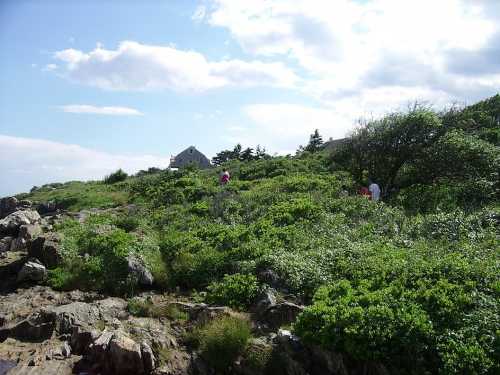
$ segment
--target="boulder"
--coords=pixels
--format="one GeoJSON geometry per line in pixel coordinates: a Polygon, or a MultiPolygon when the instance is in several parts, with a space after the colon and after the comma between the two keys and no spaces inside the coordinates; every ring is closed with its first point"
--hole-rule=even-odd
{"type": "Polygon", "coordinates": [[[253,308],[253,312],[254,310],[257,315],[261,316],[265,314],[265,313],[270,307],[275,305],[276,303],[276,298],[274,290],[270,289],[266,289],[262,294],[257,300],[257,302],[253,308]]]}
{"type": "Polygon", "coordinates": [[[28,210],[22,210],[16,211],[10,214],[4,218],[0,220],[0,233],[17,236],[18,233],[21,226],[24,225],[39,223],[41,219],[40,215],[34,210],[26,209],[28,210]]]}
{"type": "Polygon", "coordinates": [[[140,259],[134,256],[129,256],[127,260],[128,262],[128,270],[130,274],[134,275],[137,279],[139,284],[143,286],[151,286],[154,281],[153,277],[151,273],[145,266],[140,259]]]}
{"type": "Polygon", "coordinates": [[[9,236],[7,236],[0,239],[0,254],[6,252],[10,250],[11,245],[13,238],[9,236]]]}
{"type": "Polygon", "coordinates": [[[154,370],[156,366],[156,361],[155,357],[151,348],[148,344],[147,342],[143,341],[141,344],[141,353],[143,361],[144,370],[148,373],[154,370]]]}
{"type": "Polygon", "coordinates": [[[72,351],[76,354],[86,354],[89,352],[91,344],[99,337],[99,332],[91,327],[87,325],[76,325],[72,327],[72,332],[70,342],[71,347],[72,351]]]}
{"type": "Polygon", "coordinates": [[[297,305],[293,303],[289,302],[283,302],[270,307],[264,312],[263,316],[263,320],[275,328],[279,328],[279,327],[293,323],[299,314],[304,310],[304,306],[297,305]]]}
{"type": "Polygon", "coordinates": [[[89,356],[92,362],[99,364],[104,367],[106,367],[107,354],[109,347],[110,342],[113,337],[114,333],[115,332],[105,329],[95,341],[90,345],[89,350],[89,356]]]}
{"type": "Polygon", "coordinates": [[[16,211],[18,205],[18,201],[17,198],[13,197],[7,197],[0,199],[0,219],[2,219],[12,213],[16,211]]]}
{"type": "Polygon", "coordinates": [[[37,223],[33,224],[21,225],[19,229],[19,237],[24,239],[26,241],[31,241],[42,234],[42,230],[41,226],[37,223]]]}
{"type": "Polygon", "coordinates": [[[44,265],[34,258],[30,258],[22,267],[18,274],[17,278],[17,282],[32,281],[38,282],[44,280],[47,276],[47,271],[44,265]]]}
{"type": "Polygon", "coordinates": [[[116,332],[111,339],[109,346],[109,359],[116,374],[129,375],[137,375],[145,373],[142,357],[141,346],[136,342],[121,332],[116,332]]]}
{"type": "Polygon", "coordinates": [[[60,243],[61,239],[59,235],[55,233],[48,233],[35,239],[28,245],[28,252],[29,256],[39,259],[44,265],[50,269],[57,267],[62,261],[62,256],[60,248],[60,243]]]}
{"type": "Polygon", "coordinates": [[[72,334],[74,326],[93,326],[100,318],[99,309],[94,305],[82,302],[75,302],[68,304],[59,306],[49,309],[55,315],[55,325],[56,331],[60,334],[72,334]]]}
{"type": "Polygon", "coordinates": [[[39,311],[32,314],[28,317],[9,329],[8,336],[24,341],[39,342],[43,341],[51,337],[54,330],[54,319],[53,315],[44,311],[39,311]]]}
{"type": "Polygon", "coordinates": [[[25,249],[27,245],[27,241],[21,237],[16,237],[18,238],[14,238],[11,242],[10,249],[8,250],[13,251],[19,251],[25,249]]]}

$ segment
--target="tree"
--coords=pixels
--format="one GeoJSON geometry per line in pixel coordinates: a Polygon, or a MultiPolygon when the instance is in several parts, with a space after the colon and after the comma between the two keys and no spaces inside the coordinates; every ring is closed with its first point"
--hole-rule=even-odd
{"type": "Polygon", "coordinates": [[[367,122],[362,124],[338,151],[334,152],[332,161],[350,170],[359,183],[365,183],[362,179],[363,171],[367,170],[372,179],[379,183],[384,194],[391,190],[395,185],[400,171],[416,160],[423,157],[430,146],[435,143],[441,134],[441,121],[437,114],[428,108],[416,103],[407,113],[401,112],[390,113],[381,119],[367,122]]]}
{"type": "Polygon", "coordinates": [[[318,151],[320,150],[323,143],[322,137],[319,133],[318,129],[316,129],[313,134],[310,135],[310,139],[308,144],[304,149],[305,151],[314,152],[318,151]]]}
{"type": "Polygon", "coordinates": [[[249,147],[247,148],[241,152],[240,157],[239,159],[242,161],[250,161],[254,160],[255,156],[254,157],[254,152],[252,148],[249,147]]]}

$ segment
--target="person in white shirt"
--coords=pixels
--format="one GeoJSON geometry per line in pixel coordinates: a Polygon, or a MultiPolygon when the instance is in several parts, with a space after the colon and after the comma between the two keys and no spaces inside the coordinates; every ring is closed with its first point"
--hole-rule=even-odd
{"type": "Polygon", "coordinates": [[[370,181],[370,184],[368,188],[371,194],[371,199],[374,201],[378,201],[380,198],[380,188],[378,184],[372,181],[370,181]]]}

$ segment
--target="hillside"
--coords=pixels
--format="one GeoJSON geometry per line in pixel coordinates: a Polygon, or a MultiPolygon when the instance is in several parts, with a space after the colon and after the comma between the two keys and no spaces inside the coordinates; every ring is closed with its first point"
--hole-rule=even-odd
{"type": "MultiPolygon", "coordinates": [[[[288,157],[263,157],[258,160],[228,160],[218,168],[151,171],[116,182],[75,182],[48,185],[17,196],[19,202],[38,209],[42,217],[23,223],[41,227],[22,244],[8,252],[39,257],[49,273],[35,282],[60,293],[79,290],[94,304],[110,295],[128,299],[122,307],[137,326],[134,315],[149,319],[149,324],[178,341],[174,349],[145,337],[157,368],[123,369],[119,371],[166,373],[381,374],[492,374],[500,372],[500,249],[498,245],[500,209],[499,201],[500,95],[474,105],[440,112],[417,106],[406,113],[395,113],[364,125],[344,144],[329,152],[318,146],[288,157]],[[356,193],[369,176],[381,185],[383,200],[375,203],[356,193]],[[49,262],[46,245],[34,246],[40,234],[54,242],[49,262]],[[232,178],[226,186],[220,186],[218,177],[222,167],[230,169],[232,178]],[[200,308],[210,317],[199,319],[200,308]]],[[[125,319],[103,319],[96,340],[116,324],[135,338],[125,319]]],[[[11,281],[3,286],[11,296],[31,283],[11,281]]],[[[12,330],[18,316],[4,321],[3,340],[15,336],[12,330]]],[[[94,351],[73,347],[74,353],[103,362],[94,351]]],[[[21,238],[26,231],[17,227],[0,235],[21,238]]],[[[2,264],[5,276],[13,268],[2,264]]]]}

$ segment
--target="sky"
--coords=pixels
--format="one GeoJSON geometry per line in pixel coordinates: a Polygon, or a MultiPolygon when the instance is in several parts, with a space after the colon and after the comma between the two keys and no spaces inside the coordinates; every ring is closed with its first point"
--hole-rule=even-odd
{"type": "Polygon", "coordinates": [[[130,173],[150,167],[167,167],[171,157],[192,144],[209,157],[238,143],[246,147],[264,146],[271,154],[293,154],[300,144],[305,144],[316,127],[325,139],[347,136],[360,118],[374,118],[417,101],[424,101],[439,109],[453,103],[470,104],[500,92],[500,0],[210,0],[193,1],[187,0],[0,0],[0,196],[27,191],[33,186],[53,182],[99,179],[120,167],[130,173]]]}

